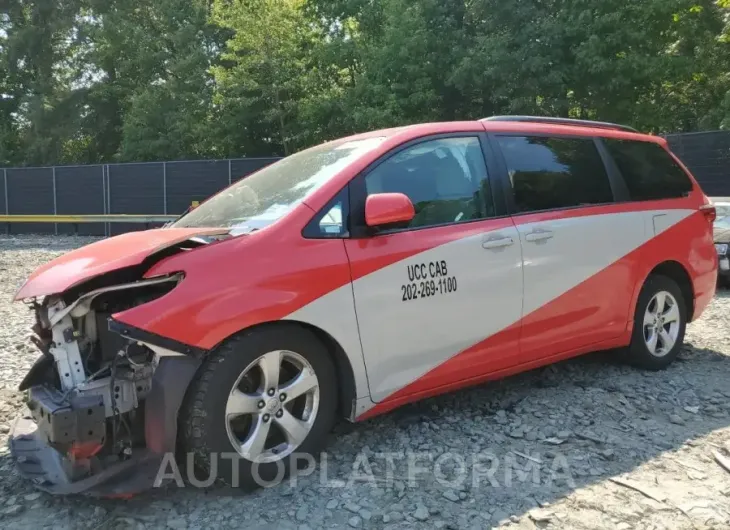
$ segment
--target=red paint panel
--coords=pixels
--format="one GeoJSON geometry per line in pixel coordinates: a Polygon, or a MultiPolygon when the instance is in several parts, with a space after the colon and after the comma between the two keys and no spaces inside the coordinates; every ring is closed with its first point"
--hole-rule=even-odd
{"type": "Polygon", "coordinates": [[[224,229],[176,228],[174,229],[161,229],[133,232],[102,240],[69,252],[51,261],[34,271],[16,294],[15,300],[60,293],[84,281],[114,270],[141,264],[145,258],[155,252],[197,235],[225,233],[224,229]]]}
{"type": "Polygon", "coordinates": [[[564,351],[570,351],[583,346],[564,334],[566,324],[573,322],[582,328],[590,327],[596,330],[595,343],[611,339],[608,329],[602,331],[601,321],[591,321],[593,316],[589,309],[599,299],[602,303],[602,315],[606,314],[605,305],[613,307],[609,314],[615,316],[604,324],[621,319],[626,323],[625,344],[630,340],[634,311],[640,290],[649,274],[661,263],[671,261],[679,263],[689,274],[695,296],[695,319],[714,295],[717,265],[711,230],[701,213],[697,212],[671,227],[577,286],[523,318],[520,352],[523,363],[542,356],[552,356],[564,351]],[[553,335],[555,329],[562,329],[560,339],[553,335]]]}
{"type": "Polygon", "coordinates": [[[301,227],[314,214],[305,205],[301,205],[290,214],[289,223],[277,223],[263,230],[167,258],[148,271],[147,277],[178,271],[185,271],[185,278],[176,288],[161,298],[114,315],[120,321],[181,342],[207,349],[240,330],[260,323],[278,320],[325,294],[349,282],[350,276],[343,241],[334,239],[308,240],[303,238],[295,226],[301,227]]]}
{"type": "MultiPolygon", "coordinates": [[[[389,236],[366,240],[304,239],[299,232],[313,214],[305,205],[301,205],[289,215],[288,223],[277,223],[261,231],[167,258],[151,268],[146,278],[184,270],[185,278],[173,291],[158,299],[114,315],[121,322],[191,345],[208,349],[241,330],[258,324],[279,320],[326,294],[352,281],[345,245],[353,260],[353,273],[356,278],[445,243],[485,231],[483,222],[428,230],[434,237],[427,238],[417,237],[419,230],[405,234],[409,241],[394,247],[389,236]]],[[[494,220],[494,229],[512,225],[509,219],[494,220]]]]}
{"type": "Polygon", "coordinates": [[[607,342],[573,351],[566,351],[554,356],[537,359],[521,364],[483,374],[475,375],[471,373],[465,374],[467,378],[445,384],[441,386],[422,390],[415,393],[405,394],[398,393],[397,397],[381,402],[361,415],[357,417],[355,421],[363,421],[390,411],[407,404],[431,397],[443,394],[490,381],[501,379],[506,377],[551,364],[599,349],[611,349],[619,346],[618,340],[607,342]]]}
{"type": "Polygon", "coordinates": [[[592,351],[629,345],[632,330],[633,312],[639,291],[645,279],[658,264],[667,260],[677,261],[687,270],[691,278],[695,295],[695,318],[714,296],[717,261],[710,231],[702,214],[698,212],[691,215],[582,283],[525,317],[518,323],[461,352],[375,406],[357,420],[366,419],[393,409],[404,404],[464,387],[513,374],[561,359],[592,351]],[[616,310],[625,314],[626,330],[618,337],[596,335],[595,343],[588,345],[573,342],[563,334],[565,325],[572,321],[584,323],[591,318],[589,301],[596,298],[618,306],[616,310]],[[516,339],[521,334],[518,353],[511,358],[519,361],[511,367],[500,364],[506,352],[514,351],[516,339]],[[562,340],[554,341],[551,335],[553,329],[561,329],[562,340]],[[630,288],[626,293],[616,287],[622,285],[630,288]],[[626,297],[631,297],[629,304],[626,297]]]}
{"type": "Polygon", "coordinates": [[[630,313],[630,301],[634,285],[638,282],[637,267],[641,252],[635,251],[608,266],[600,272],[523,318],[520,351],[521,362],[528,362],[535,359],[552,356],[565,351],[571,351],[586,346],[586,330],[591,330],[593,339],[587,346],[617,338],[626,327],[626,323],[630,313]]]}
{"type": "Polygon", "coordinates": [[[513,226],[513,222],[509,217],[491,220],[483,220],[460,224],[396,233],[375,238],[346,240],[345,244],[350,261],[353,281],[409,257],[453,241],[513,226]]]}
{"type": "Polygon", "coordinates": [[[637,133],[616,129],[612,129],[566,125],[539,123],[504,121],[506,122],[492,121],[482,121],[481,123],[486,131],[497,134],[501,133],[530,134],[549,134],[594,137],[601,137],[641,141],[650,141],[665,146],[667,145],[666,139],[645,134],[637,133]]]}
{"type": "Polygon", "coordinates": [[[571,209],[558,210],[515,215],[513,219],[516,225],[519,225],[565,219],[630,212],[641,212],[659,210],[698,209],[702,202],[702,193],[697,189],[690,198],[666,200],[660,200],[637,202],[627,202],[603,205],[588,206],[571,209]]]}
{"type": "Polygon", "coordinates": [[[635,307],[641,285],[654,267],[661,261],[674,261],[682,265],[689,274],[694,295],[694,309],[692,319],[696,321],[715,295],[718,264],[717,253],[714,247],[712,225],[707,221],[702,212],[698,211],[654,238],[638,249],[639,255],[637,261],[639,265],[637,287],[630,307],[635,307]]]}
{"type": "Polygon", "coordinates": [[[365,214],[366,224],[369,226],[379,226],[393,223],[408,222],[412,221],[415,216],[415,211],[414,206],[406,194],[398,193],[382,193],[368,196],[366,200],[365,214]]]}

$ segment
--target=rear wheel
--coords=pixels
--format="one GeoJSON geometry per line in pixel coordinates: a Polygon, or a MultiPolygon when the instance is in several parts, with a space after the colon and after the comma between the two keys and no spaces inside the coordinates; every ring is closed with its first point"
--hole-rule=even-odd
{"type": "Polygon", "coordinates": [[[646,369],[655,370],[663,369],[670,365],[679,354],[684,338],[687,317],[685,300],[677,283],[670,278],[658,274],[648,278],[640,294],[636,308],[632,341],[627,352],[627,360],[633,364],[646,369]]]}
{"type": "Polygon", "coordinates": [[[292,465],[311,463],[314,457],[322,448],[335,419],[337,396],[335,370],[327,350],[311,332],[295,326],[263,328],[229,340],[212,354],[189,389],[181,416],[183,448],[194,455],[193,460],[203,479],[213,473],[229,485],[247,488],[270,484],[290,475],[292,465]]]}

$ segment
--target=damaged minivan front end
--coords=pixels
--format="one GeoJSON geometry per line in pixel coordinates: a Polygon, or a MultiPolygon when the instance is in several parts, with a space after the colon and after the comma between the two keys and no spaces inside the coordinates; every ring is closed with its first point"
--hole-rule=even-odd
{"type": "MultiPolygon", "coordinates": [[[[148,278],[143,275],[155,263],[175,253],[188,252],[216,241],[226,234],[174,234],[160,229],[173,239],[129,262],[129,252],[120,247],[120,262],[124,265],[87,278],[76,278],[61,292],[23,298],[23,289],[32,289],[33,276],[18,294],[35,314],[32,340],[41,353],[21,383],[20,390],[27,392],[26,408],[14,423],[10,438],[10,449],[20,472],[42,490],[57,494],[82,493],[109,497],[130,495],[153,486],[164,456],[175,452],[178,412],[188,384],[202,361],[203,351],[122,324],[114,316],[164,296],[184,281],[184,272],[179,272],[148,278]]],[[[58,267],[79,270],[72,262],[84,257],[73,252],[63,257],[58,267]]],[[[107,255],[112,248],[106,239],[107,255]]]]}

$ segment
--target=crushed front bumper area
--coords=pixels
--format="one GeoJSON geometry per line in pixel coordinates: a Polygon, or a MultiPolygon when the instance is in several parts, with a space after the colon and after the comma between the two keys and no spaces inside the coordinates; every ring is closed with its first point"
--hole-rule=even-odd
{"type": "Polygon", "coordinates": [[[166,455],[175,453],[177,434],[177,415],[187,388],[201,361],[185,355],[161,355],[158,360],[150,391],[144,402],[144,429],[145,447],[135,447],[125,459],[101,458],[93,453],[93,446],[101,441],[99,429],[106,426],[103,401],[97,400],[67,401],[58,391],[41,386],[33,386],[28,392],[28,406],[15,421],[11,428],[9,443],[10,452],[20,474],[30,480],[37,488],[52,494],[83,494],[96,497],[111,498],[130,497],[156,486],[157,477],[166,455]],[[83,453],[82,457],[75,456],[78,452],[83,453]]]}
{"type": "Polygon", "coordinates": [[[20,474],[30,480],[37,488],[52,494],[73,494],[84,493],[92,496],[105,497],[129,496],[148,489],[153,486],[162,458],[147,451],[137,452],[128,459],[109,466],[95,473],[87,462],[79,463],[63,455],[46,442],[31,414],[27,408],[15,421],[11,429],[9,444],[12,457],[20,474]]]}
{"type": "Polygon", "coordinates": [[[161,465],[176,449],[178,411],[188,385],[206,352],[192,346],[117,322],[113,315],[163,296],[177,286],[185,276],[181,273],[120,283],[116,281],[139,273],[131,270],[128,275],[114,276],[89,285],[87,292],[75,291],[30,300],[28,306],[35,314],[32,341],[42,354],[22,381],[19,389],[27,392],[27,409],[15,422],[9,441],[11,453],[20,472],[41,489],[54,494],[84,493],[99,496],[130,496],[153,486],[161,465]]]}

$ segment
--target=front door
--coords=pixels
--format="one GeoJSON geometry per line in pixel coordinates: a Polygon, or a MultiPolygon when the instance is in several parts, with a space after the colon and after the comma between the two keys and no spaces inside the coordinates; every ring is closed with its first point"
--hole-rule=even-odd
{"type": "Polygon", "coordinates": [[[519,333],[513,330],[494,340],[496,335],[519,321],[522,309],[522,262],[518,232],[509,216],[497,218],[479,135],[468,135],[426,139],[399,148],[373,169],[357,178],[364,180],[352,188],[363,195],[388,192],[404,192],[414,204],[417,216],[405,227],[345,241],[346,249],[351,265],[355,306],[372,400],[377,401],[414,394],[422,394],[467,380],[514,363],[518,353],[519,333]]]}

